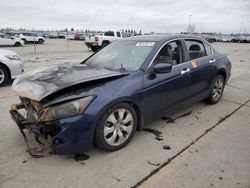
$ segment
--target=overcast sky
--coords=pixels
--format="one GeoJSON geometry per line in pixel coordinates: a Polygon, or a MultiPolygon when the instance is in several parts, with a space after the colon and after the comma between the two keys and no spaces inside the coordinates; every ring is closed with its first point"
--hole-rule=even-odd
{"type": "Polygon", "coordinates": [[[191,20],[191,24],[195,24],[197,32],[201,32],[210,31],[230,33],[243,31],[250,32],[250,0],[121,0],[46,0],[1,0],[0,13],[0,28],[11,27],[11,28],[46,29],[63,29],[67,28],[84,29],[97,29],[101,30],[118,29],[140,29],[144,32],[156,31],[157,32],[178,32],[185,31],[189,22],[189,15],[192,15],[191,20]]]}

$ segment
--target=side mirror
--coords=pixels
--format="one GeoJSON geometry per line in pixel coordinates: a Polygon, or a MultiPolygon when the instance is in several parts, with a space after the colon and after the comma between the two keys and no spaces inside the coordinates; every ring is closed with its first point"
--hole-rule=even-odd
{"type": "Polygon", "coordinates": [[[171,72],[172,68],[172,65],[171,64],[163,63],[157,63],[159,64],[155,64],[153,68],[153,72],[157,74],[162,74],[171,72]]]}

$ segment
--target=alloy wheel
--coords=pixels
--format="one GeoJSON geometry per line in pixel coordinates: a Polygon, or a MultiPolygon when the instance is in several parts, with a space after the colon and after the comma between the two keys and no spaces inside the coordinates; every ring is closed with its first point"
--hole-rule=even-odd
{"type": "Polygon", "coordinates": [[[128,139],[132,132],[134,126],[134,122],[133,117],[130,111],[124,108],[120,108],[118,109],[117,109],[109,115],[106,121],[105,120],[105,125],[103,131],[104,137],[107,143],[112,146],[117,146],[122,144],[128,139]]]}
{"type": "Polygon", "coordinates": [[[222,79],[217,79],[214,84],[212,95],[212,97],[213,97],[215,101],[217,101],[221,98],[223,90],[223,86],[224,84],[222,79]]]}

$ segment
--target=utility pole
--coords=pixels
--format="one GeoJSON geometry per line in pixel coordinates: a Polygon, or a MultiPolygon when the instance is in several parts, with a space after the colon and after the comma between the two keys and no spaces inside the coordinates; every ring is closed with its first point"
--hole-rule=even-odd
{"type": "Polygon", "coordinates": [[[34,51],[35,55],[36,53],[36,45],[35,36],[34,27],[33,29],[33,39],[34,51]]]}
{"type": "Polygon", "coordinates": [[[191,29],[191,19],[192,15],[189,15],[189,19],[188,32],[192,32],[190,31],[191,29]]]}

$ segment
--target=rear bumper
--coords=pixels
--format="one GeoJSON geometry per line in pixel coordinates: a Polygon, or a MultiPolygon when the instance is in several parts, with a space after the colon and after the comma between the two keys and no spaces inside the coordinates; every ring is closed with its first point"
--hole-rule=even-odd
{"type": "Polygon", "coordinates": [[[94,46],[95,47],[99,46],[98,45],[98,43],[92,42],[85,42],[86,46],[90,48],[94,46]]]}
{"type": "Polygon", "coordinates": [[[86,117],[85,115],[81,115],[67,118],[61,120],[57,120],[52,122],[28,122],[22,114],[17,111],[25,107],[21,104],[14,104],[11,108],[10,112],[12,120],[15,122],[24,138],[29,152],[32,156],[36,157],[40,157],[45,156],[52,153],[55,154],[76,154],[85,152],[91,149],[93,145],[93,139],[94,131],[91,125],[91,118],[86,117]],[[31,148],[31,145],[27,137],[26,133],[33,135],[39,146],[35,148],[31,148]]]}

